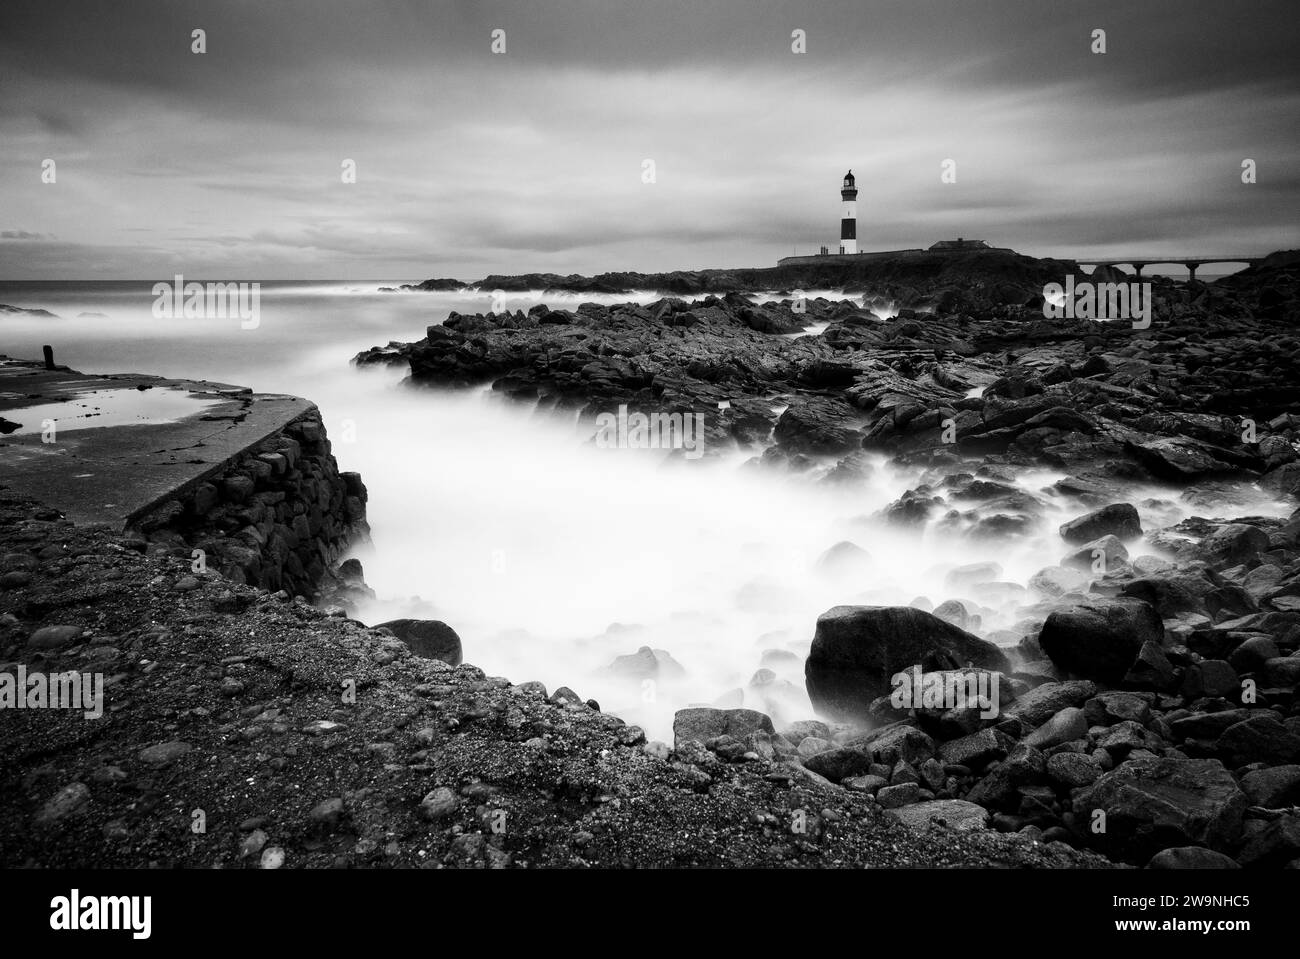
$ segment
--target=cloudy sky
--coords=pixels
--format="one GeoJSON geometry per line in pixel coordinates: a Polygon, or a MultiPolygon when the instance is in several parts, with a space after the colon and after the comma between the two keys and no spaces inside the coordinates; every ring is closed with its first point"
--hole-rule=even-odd
{"type": "Polygon", "coordinates": [[[781,256],[838,243],[839,179],[849,166],[859,177],[859,241],[865,250],[918,246],[961,234],[1041,255],[1262,252],[1296,246],[1300,190],[1300,32],[1294,1],[1082,0],[803,0],[438,0],[76,3],[6,0],[0,6],[0,279],[122,278],[401,279],[531,271],[584,272],[768,265],[781,256]],[[1240,182],[1245,158],[1257,162],[1257,184],[1240,182]],[[206,30],[206,54],[190,52],[195,28],[206,30]],[[956,162],[956,183],[940,182],[945,159],[956,162]],[[806,53],[791,52],[794,30],[806,31],[806,53]],[[46,159],[55,160],[56,183],[41,182],[46,159]],[[1091,52],[1097,28],[1105,30],[1106,53],[1091,52]],[[345,160],[356,165],[356,183],[341,182],[345,160]],[[496,29],[505,30],[505,53],[491,50],[496,29]]]}

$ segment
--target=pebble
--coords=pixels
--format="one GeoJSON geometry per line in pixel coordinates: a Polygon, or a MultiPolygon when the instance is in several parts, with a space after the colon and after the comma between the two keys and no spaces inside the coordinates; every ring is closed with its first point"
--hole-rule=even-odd
{"type": "Polygon", "coordinates": [[[71,816],[81,813],[90,804],[91,794],[89,787],[79,782],[72,782],[59,791],[45,803],[35,817],[36,825],[41,826],[51,825],[71,816]]]}
{"type": "Polygon", "coordinates": [[[265,869],[278,869],[284,864],[286,857],[284,849],[280,847],[274,846],[263,850],[260,860],[260,868],[265,869]]]}
{"type": "Polygon", "coordinates": [[[138,753],[138,758],[143,762],[160,767],[168,765],[191,751],[192,745],[183,741],[170,741],[145,748],[138,753]]]}
{"type": "Polygon", "coordinates": [[[308,817],[311,822],[322,825],[332,826],[338,823],[344,813],[344,800],[340,797],[333,797],[320,802],[310,810],[308,817]]]}
{"type": "Polygon", "coordinates": [[[450,788],[444,787],[437,787],[424,796],[420,804],[421,813],[427,820],[436,821],[454,814],[459,808],[460,800],[450,788]]]}
{"type": "Polygon", "coordinates": [[[344,724],[329,720],[318,720],[308,724],[302,728],[301,732],[307,735],[315,736],[319,736],[342,731],[347,728],[344,724]]]}
{"type": "Polygon", "coordinates": [[[85,631],[83,627],[68,625],[55,625],[40,628],[31,634],[27,644],[31,649],[48,650],[60,649],[80,640],[85,631]]]}
{"type": "Polygon", "coordinates": [[[239,853],[240,859],[247,859],[261,852],[269,839],[266,832],[260,829],[254,829],[240,842],[239,853]]]}

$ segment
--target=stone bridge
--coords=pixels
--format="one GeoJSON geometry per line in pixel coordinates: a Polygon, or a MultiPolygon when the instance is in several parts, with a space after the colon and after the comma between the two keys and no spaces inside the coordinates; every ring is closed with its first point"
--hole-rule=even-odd
{"type": "Polygon", "coordinates": [[[1143,268],[1152,265],[1181,265],[1189,271],[1189,282],[1194,281],[1197,267],[1209,264],[1240,263],[1252,266],[1264,260],[1264,256],[1172,256],[1153,255],[1149,256],[1125,256],[1100,259],[1078,257],[1075,261],[1081,266],[1115,266],[1128,265],[1133,267],[1137,276],[1141,276],[1143,268]]]}

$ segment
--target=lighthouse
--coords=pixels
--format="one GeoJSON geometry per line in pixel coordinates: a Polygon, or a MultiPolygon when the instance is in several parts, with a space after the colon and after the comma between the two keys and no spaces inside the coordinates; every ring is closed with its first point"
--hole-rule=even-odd
{"type": "Polygon", "coordinates": [[[856,201],[857,193],[854,176],[850,168],[844,178],[841,192],[842,204],[840,254],[856,254],[858,250],[856,234],[856,201]]]}

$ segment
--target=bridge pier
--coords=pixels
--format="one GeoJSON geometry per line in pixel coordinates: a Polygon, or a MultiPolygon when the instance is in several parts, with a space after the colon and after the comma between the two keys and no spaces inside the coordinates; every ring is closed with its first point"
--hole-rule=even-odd
{"type": "Polygon", "coordinates": [[[1187,268],[1189,272],[1188,285],[1191,286],[1195,281],[1195,276],[1198,264],[1191,263],[1182,264],[1187,268]]]}
{"type": "Polygon", "coordinates": [[[1142,271],[1146,264],[1144,263],[1138,263],[1134,262],[1136,263],[1130,264],[1134,267],[1135,273],[1135,278],[1141,279],[1142,271]]]}

